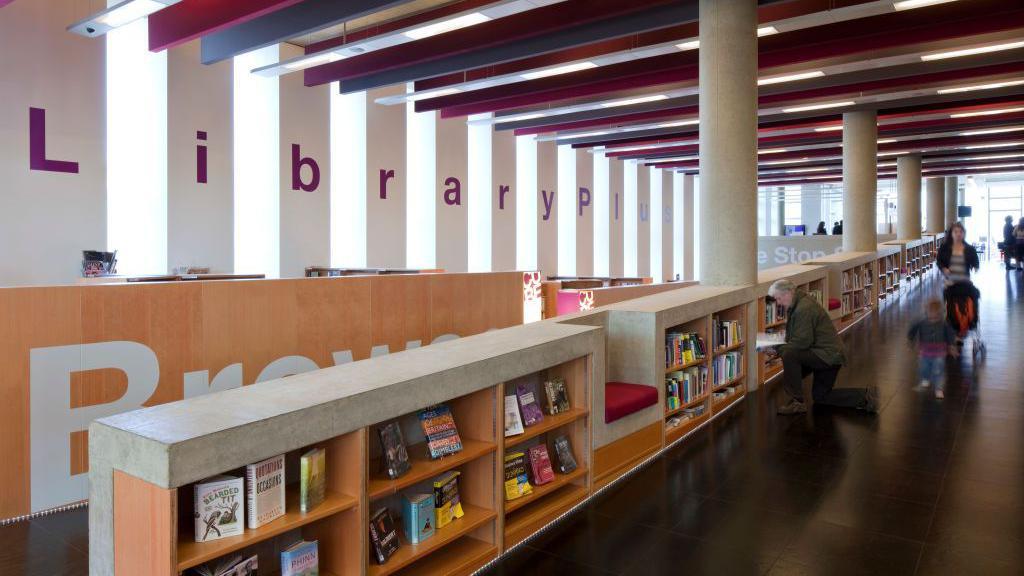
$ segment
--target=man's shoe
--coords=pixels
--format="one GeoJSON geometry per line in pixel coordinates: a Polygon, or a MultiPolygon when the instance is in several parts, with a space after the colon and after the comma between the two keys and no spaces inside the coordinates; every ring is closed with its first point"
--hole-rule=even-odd
{"type": "Polygon", "coordinates": [[[877,413],[878,409],[878,388],[875,386],[869,386],[865,391],[865,397],[864,404],[861,409],[870,413],[877,413]]]}
{"type": "Polygon", "coordinates": [[[790,402],[780,407],[777,412],[782,415],[787,415],[802,414],[808,412],[806,405],[801,401],[793,399],[790,402]]]}

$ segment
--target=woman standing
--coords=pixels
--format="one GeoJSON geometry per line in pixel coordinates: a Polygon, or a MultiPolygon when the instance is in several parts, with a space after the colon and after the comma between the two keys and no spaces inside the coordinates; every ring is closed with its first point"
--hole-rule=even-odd
{"type": "Polygon", "coordinates": [[[967,331],[975,327],[978,320],[978,300],[980,293],[970,280],[971,271],[980,269],[979,257],[974,247],[964,241],[966,235],[964,227],[959,221],[950,226],[937,253],[936,264],[947,280],[944,295],[947,305],[947,319],[957,332],[960,339],[966,336],[967,331]]]}
{"type": "Polygon", "coordinates": [[[827,235],[828,233],[826,229],[825,223],[824,221],[820,221],[818,225],[817,229],[814,235],[827,235]]]}

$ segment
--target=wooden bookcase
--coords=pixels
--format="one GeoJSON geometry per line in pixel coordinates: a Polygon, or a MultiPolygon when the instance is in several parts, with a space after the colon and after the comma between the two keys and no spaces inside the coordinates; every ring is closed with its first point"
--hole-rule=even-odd
{"type": "Polygon", "coordinates": [[[666,349],[669,345],[667,338],[670,333],[696,334],[704,343],[706,352],[704,356],[689,362],[669,365],[669,357],[666,350],[664,375],[666,394],[664,409],[665,431],[665,443],[669,444],[709,419],[711,415],[708,404],[711,389],[710,362],[712,356],[709,317],[703,316],[680,325],[667,329],[664,340],[666,349]],[[667,395],[669,380],[673,375],[684,371],[695,372],[699,377],[702,371],[706,376],[707,381],[702,392],[693,395],[688,401],[682,401],[682,391],[680,391],[681,401],[679,407],[669,408],[667,395]]]}
{"type": "MultiPolygon", "coordinates": [[[[774,321],[770,321],[769,310],[777,305],[768,295],[758,299],[758,333],[776,333],[785,331],[787,319],[785,310],[778,310],[774,315],[774,321]]],[[[758,360],[757,364],[759,371],[759,382],[763,384],[775,378],[782,370],[781,360],[777,358],[769,359],[768,355],[757,351],[758,360]]],[[[824,279],[821,278],[797,285],[797,289],[803,291],[825,309],[827,305],[827,293],[824,279]]]]}
{"type": "Polygon", "coordinates": [[[751,336],[747,322],[747,303],[712,314],[711,329],[714,333],[716,322],[738,322],[740,327],[738,340],[729,343],[716,341],[715,334],[711,334],[712,346],[711,365],[709,369],[709,385],[711,397],[711,413],[717,414],[744,396],[746,391],[747,364],[746,360],[747,340],[751,336]],[[738,368],[731,375],[726,371],[724,358],[729,357],[738,359],[738,368]],[[721,370],[716,371],[716,364],[721,370]],[[716,375],[721,372],[721,376],[716,375]]]}
{"type": "Polygon", "coordinates": [[[840,319],[841,325],[854,322],[862,315],[870,311],[874,304],[874,283],[876,262],[872,261],[839,272],[840,286],[841,310],[840,319]]]}
{"type": "MultiPolygon", "coordinates": [[[[534,390],[542,409],[545,403],[544,382],[557,377],[564,378],[570,402],[570,411],[553,415],[545,414],[541,421],[525,428],[523,433],[503,439],[499,460],[502,465],[498,491],[503,513],[503,540],[505,549],[517,544],[562,514],[581,502],[589,495],[591,487],[590,439],[591,431],[590,419],[591,356],[584,356],[499,385],[504,395],[514,395],[517,385],[524,384],[534,390]],[[505,455],[514,452],[525,452],[539,443],[547,446],[555,478],[550,482],[540,486],[532,485],[532,493],[513,500],[505,500],[503,485],[503,464],[505,455]],[[568,436],[578,468],[566,475],[557,470],[557,457],[553,443],[556,437],[568,436]]],[[[504,430],[504,410],[500,410],[499,430],[504,430]]]]}

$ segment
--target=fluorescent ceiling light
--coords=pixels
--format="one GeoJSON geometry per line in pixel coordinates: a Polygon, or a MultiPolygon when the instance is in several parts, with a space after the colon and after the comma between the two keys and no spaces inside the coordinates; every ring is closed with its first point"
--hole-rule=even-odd
{"type": "Polygon", "coordinates": [[[823,71],[818,70],[806,72],[769,77],[759,79],[757,83],[759,86],[775,84],[799,80],[811,78],[821,77],[825,75],[823,71]]]}
{"type": "Polygon", "coordinates": [[[888,156],[908,154],[911,153],[907,150],[903,150],[901,151],[884,152],[880,152],[876,155],[880,157],[887,156],[888,156]]]}
{"type": "Polygon", "coordinates": [[[757,36],[761,37],[778,33],[778,30],[773,26],[766,26],[757,28],[757,36]]]}
{"type": "Polygon", "coordinates": [[[684,42],[676,45],[677,48],[684,51],[688,50],[699,49],[699,40],[689,40],[691,41],[684,42]]]}
{"type": "Polygon", "coordinates": [[[318,54],[310,57],[284,64],[283,67],[291,71],[300,70],[343,59],[343,56],[334,52],[328,52],[330,53],[318,54]]]}
{"type": "Polygon", "coordinates": [[[560,139],[568,139],[585,138],[610,134],[612,132],[606,131],[596,131],[594,132],[590,132],[560,136],[560,139]]]}
{"type": "Polygon", "coordinates": [[[449,95],[461,92],[461,89],[452,87],[453,88],[446,88],[423,92],[410,94],[406,101],[412,102],[449,95]]]}
{"type": "Polygon", "coordinates": [[[961,132],[959,136],[969,136],[993,134],[1000,133],[1015,132],[1024,130],[1024,127],[1010,127],[1008,128],[1000,128],[984,129],[961,132]]]}
{"type": "Polygon", "coordinates": [[[980,156],[975,156],[958,159],[957,158],[947,159],[934,159],[934,162],[943,161],[966,161],[989,160],[1006,159],[1024,157],[1024,153],[1020,153],[1018,154],[995,154],[980,156]]]}
{"type": "Polygon", "coordinates": [[[876,166],[883,168],[893,167],[897,166],[897,163],[893,162],[887,162],[885,163],[880,163],[876,166]]]}
{"type": "MultiPolygon", "coordinates": [[[[829,167],[814,167],[810,168],[803,168],[789,169],[785,170],[785,173],[798,173],[819,172],[826,171],[830,169],[829,167]]],[[[831,168],[834,169],[840,169],[838,168],[831,168]]]]}
{"type": "Polygon", "coordinates": [[[604,108],[617,107],[663,100],[669,98],[663,94],[658,95],[654,95],[608,102],[602,103],[600,107],[604,108]]]}
{"type": "Polygon", "coordinates": [[[837,102],[817,104],[782,109],[783,113],[791,113],[827,109],[854,105],[856,101],[843,101],[841,102],[837,102]]]}
{"type": "Polygon", "coordinates": [[[690,120],[678,121],[659,124],[654,127],[657,128],[666,128],[686,126],[691,125],[695,125],[699,124],[699,119],[692,119],[690,120]]]}
{"type": "Polygon", "coordinates": [[[473,13],[460,16],[444,21],[431,24],[404,32],[404,35],[414,40],[418,40],[456,30],[489,21],[490,17],[478,12],[473,13]]]}
{"type": "Polygon", "coordinates": [[[967,86],[963,87],[941,89],[937,90],[937,94],[946,94],[966,92],[970,91],[994,89],[1019,85],[1024,84],[1024,79],[1016,80],[997,82],[985,84],[967,86]]]}
{"type": "Polygon", "coordinates": [[[882,144],[893,143],[897,141],[897,139],[893,138],[888,138],[886,139],[881,139],[877,141],[877,144],[882,144]]]}
{"type": "Polygon", "coordinates": [[[808,161],[810,159],[806,156],[805,158],[789,160],[785,160],[769,161],[759,162],[759,165],[763,165],[767,166],[774,165],[780,165],[795,164],[808,161]]]}
{"type": "Polygon", "coordinates": [[[1024,111],[1024,107],[1017,107],[1015,108],[1009,108],[993,110],[988,110],[972,112],[958,113],[951,114],[949,118],[961,118],[994,115],[1024,111]]]}
{"type": "Polygon", "coordinates": [[[962,49],[923,55],[920,57],[922,61],[929,61],[994,52],[1024,47],[1024,41],[1018,41],[972,48],[962,49]]]}
{"type": "MultiPolygon", "coordinates": [[[[976,170],[993,169],[1008,168],[1023,167],[1024,163],[1006,163],[1004,164],[995,164],[975,166],[964,167],[961,169],[970,170],[976,170]]],[[[950,168],[936,167],[923,170],[925,172],[930,172],[950,170],[950,168]]]]}
{"type": "Polygon", "coordinates": [[[969,150],[990,148],[1007,147],[1011,146],[1024,145],[1024,141],[1016,141],[1012,142],[996,143],[990,144],[974,145],[964,146],[963,149],[969,150]]]}
{"type": "Polygon", "coordinates": [[[788,151],[787,149],[783,148],[777,148],[773,149],[769,149],[759,150],[758,153],[761,154],[768,154],[783,153],[788,151]]]}
{"type": "Polygon", "coordinates": [[[91,15],[67,27],[67,30],[88,37],[96,37],[145,17],[179,1],[180,0],[126,0],[99,12],[91,15]]]}
{"type": "Polygon", "coordinates": [[[591,61],[586,61],[538,71],[524,73],[520,75],[523,79],[531,80],[569,73],[594,68],[598,66],[591,61]]]}
{"type": "Polygon", "coordinates": [[[817,132],[842,131],[843,126],[841,125],[834,126],[820,127],[813,129],[817,132]]]}
{"type": "Polygon", "coordinates": [[[951,2],[956,0],[901,0],[893,3],[894,9],[898,11],[918,8],[951,2]]]}

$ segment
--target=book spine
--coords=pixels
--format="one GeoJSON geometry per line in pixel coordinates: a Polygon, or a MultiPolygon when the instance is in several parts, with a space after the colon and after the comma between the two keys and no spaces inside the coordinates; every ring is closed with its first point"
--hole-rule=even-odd
{"type": "Polygon", "coordinates": [[[259,526],[256,514],[257,505],[256,476],[256,467],[252,465],[246,465],[246,486],[247,520],[249,529],[254,529],[259,526]]]}

